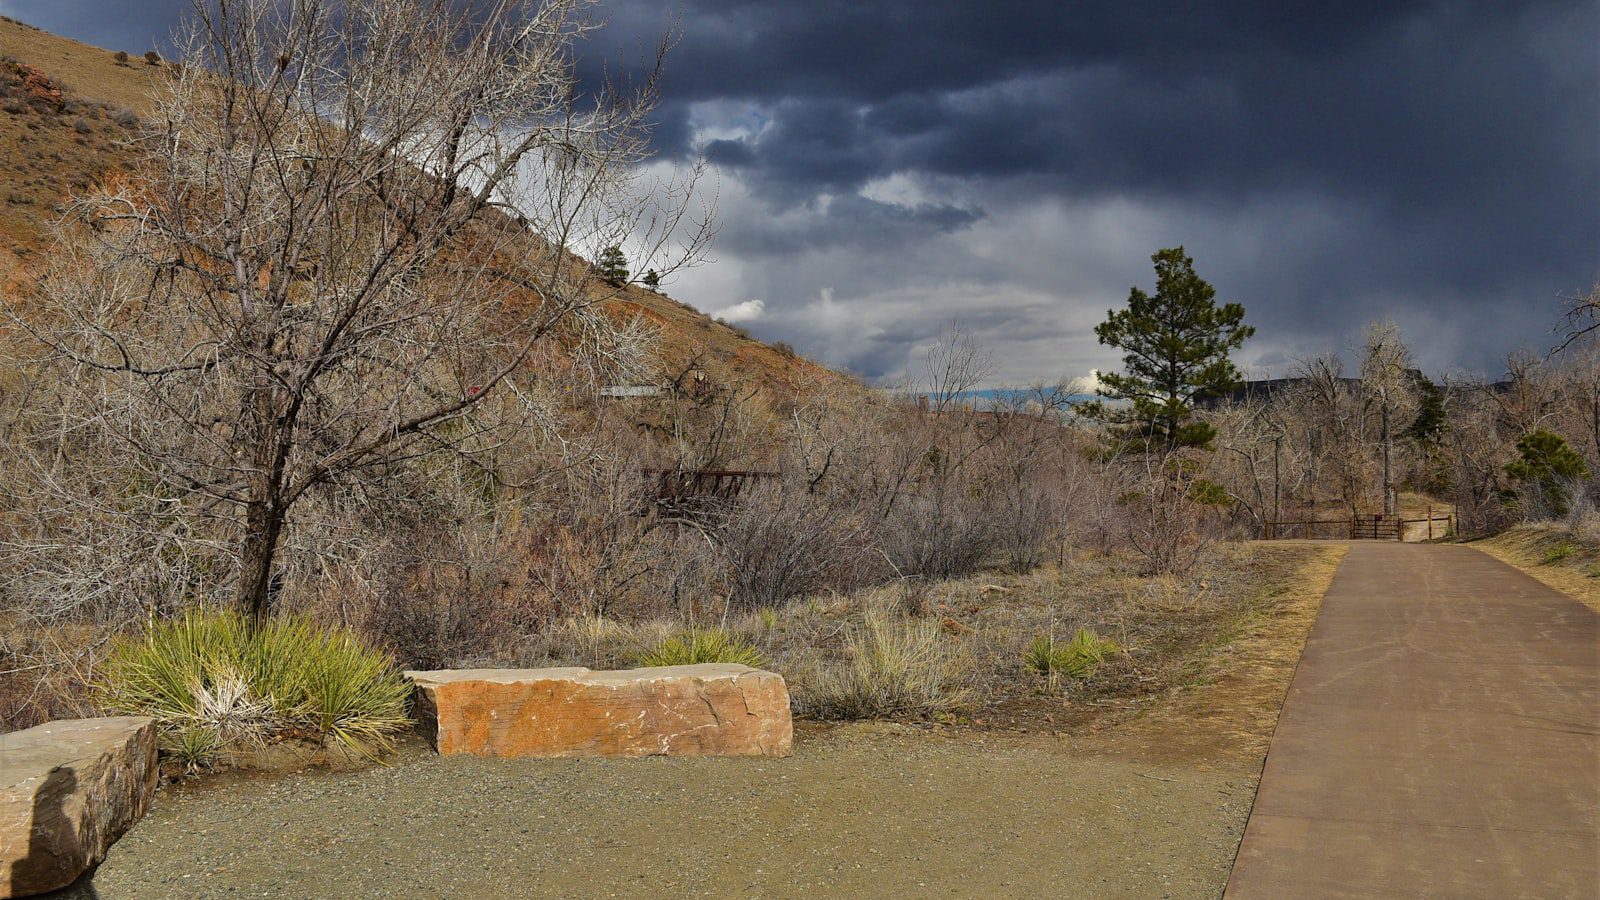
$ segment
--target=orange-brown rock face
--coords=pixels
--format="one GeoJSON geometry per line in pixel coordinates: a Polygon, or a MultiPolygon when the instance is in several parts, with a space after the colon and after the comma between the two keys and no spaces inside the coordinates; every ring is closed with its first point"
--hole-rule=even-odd
{"type": "Polygon", "coordinates": [[[787,756],[792,746],[792,720],[784,679],[773,673],[731,663],[597,672],[584,668],[442,670],[406,673],[416,686],[415,709],[420,727],[439,753],[502,757],[648,756],[655,755],[722,756],[787,756]]]}

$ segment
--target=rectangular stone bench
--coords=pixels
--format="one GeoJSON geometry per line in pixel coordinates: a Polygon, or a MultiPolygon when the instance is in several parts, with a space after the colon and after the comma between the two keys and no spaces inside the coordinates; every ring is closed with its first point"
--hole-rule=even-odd
{"type": "Polygon", "coordinates": [[[500,757],[547,757],[684,755],[689,756],[787,756],[792,746],[792,722],[786,685],[780,675],[735,664],[700,665],[604,671],[581,668],[437,670],[406,672],[415,685],[414,708],[419,728],[439,753],[500,757]]]}
{"type": "Polygon", "coordinates": [[[98,864],[111,846],[143,815],[151,800],[159,777],[156,727],[152,719],[136,716],[57,721],[0,736],[0,898],[24,897],[64,888],[98,864]]]}

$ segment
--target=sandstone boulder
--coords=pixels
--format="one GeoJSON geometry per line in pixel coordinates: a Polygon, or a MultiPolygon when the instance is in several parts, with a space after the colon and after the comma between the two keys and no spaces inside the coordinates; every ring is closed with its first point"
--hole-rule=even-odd
{"type": "Polygon", "coordinates": [[[586,668],[439,670],[406,673],[416,686],[415,713],[419,726],[440,753],[501,757],[545,757],[687,755],[692,756],[787,756],[792,746],[792,724],[787,689],[780,675],[735,664],[708,664],[600,672],[586,668]]]}
{"type": "Polygon", "coordinates": [[[158,776],[156,730],[153,720],[139,716],[58,721],[0,736],[0,898],[29,896],[65,887],[98,864],[111,846],[143,815],[153,796],[158,776]]]}

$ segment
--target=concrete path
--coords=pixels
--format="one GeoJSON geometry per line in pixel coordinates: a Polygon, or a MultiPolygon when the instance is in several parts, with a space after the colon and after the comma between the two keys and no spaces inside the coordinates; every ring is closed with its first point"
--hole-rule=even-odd
{"type": "Polygon", "coordinates": [[[1600,614],[1469,546],[1355,543],[1331,585],[1290,688],[1225,897],[1233,898],[1370,897],[1600,898],[1600,614]]]}

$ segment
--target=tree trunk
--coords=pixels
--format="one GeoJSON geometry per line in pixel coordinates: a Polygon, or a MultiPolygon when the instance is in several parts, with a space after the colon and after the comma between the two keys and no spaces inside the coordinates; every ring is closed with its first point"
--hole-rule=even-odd
{"type": "Polygon", "coordinates": [[[253,426],[248,432],[248,452],[253,462],[243,533],[240,538],[239,576],[236,600],[241,610],[247,614],[253,627],[263,625],[271,611],[274,564],[281,534],[289,510],[283,496],[285,464],[288,450],[286,439],[294,423],[281,421],[277,412],[287,404],[258,375],[256,386],[245,395],[244,413],[253,426]]]}
{"type": "Polygon", "coordinates": [[[1272,517],[1274,521],[1281,520],[1281,437],[1274,437],[1274,476],[1273,509],[1272,517]]]}
{"type": "Polygon", "coordinates": [[[263,625],[269,615],[274,564],[285,516],[284,510],[272,503],[252,503],[247,511],[244,534],[242,538],[237,600],[241,609],[248,615],[253,627],[263,625]]]}
{"type": "Polygon", "coordinates": [[[1381,406],[1381,428],[1383,512],[1387,517],[1395,514],[1395,494],[1391,474],[1390,410],[1388,405],[1385,401],[1381,406]]]}

